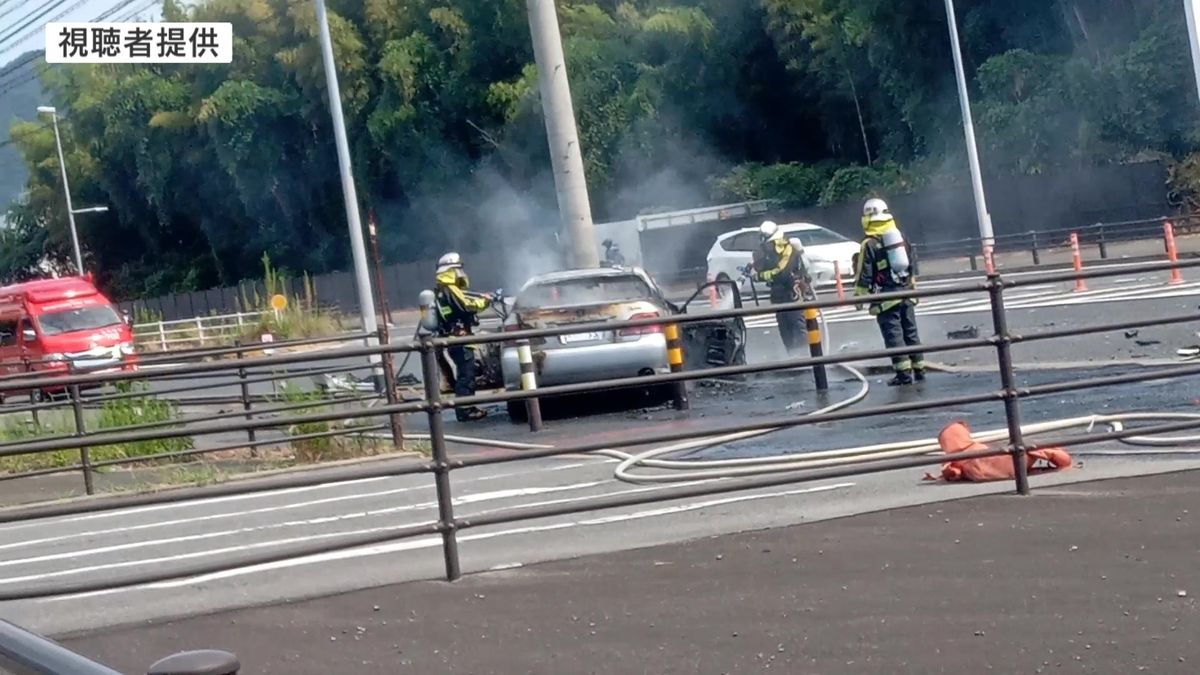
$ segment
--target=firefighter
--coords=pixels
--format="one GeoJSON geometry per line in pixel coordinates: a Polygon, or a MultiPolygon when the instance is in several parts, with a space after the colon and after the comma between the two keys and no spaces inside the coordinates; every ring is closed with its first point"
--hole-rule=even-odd
{"type": "MultiPolygon", "coordinates": [[[[464,270],[460,255],[453,251],[442,256],[438,261],[436,272],[436,289],[435,294],[438,316],[438,334],[443,337],[456,337],[473,334],[473,329],[479,324],[478,313],[489,308],[495,299],[490,296],[469,291],[469,279],[464,270]]],[[[454,392],[457,398],[475,394],[475,359],[474,348],[469,345],[456,345],[446,349],[455,367],[454,392]]],[[[476,407],[455,409],[459,422],[477,420],[486,416],[487,412],[476,407]]]]}
{"type": "MultiPolygon", "coordinates": [[[[862,220],[865,236],[861,245],[856,276],[855,296],[866,296],[882,293],[891,293],[915,288],[916,269],[910,245],[904,239],[886,203],[880,199],[870,199],[864,203],[862,220]]],[[[872,302],[868,306],[871,314],[875,314],[886,348],[919,347],[920,341],[915,314],[916,297],[872,302]]],[[[895,376],[887,383],[891,386],[906,385],[925,380],[925,368],[922,354],[916,350],[906,355],[891,356],[895,376]]],[[[862,309],[861,302],[855,306],[862,309]]]]}
{"type": "Polygon", "coordinates": [[[619,245],[614,242],[610,239],[606,239],[601,243],[605,250],[605,265],[612,267],[621,267],[625,265],[625,259],[620,250],[619,245]]]}
{"type": "MultiPolygon", "coordinates": [[[[755,262],[753,271],[755,278],[769,285],[771,304],[785,304],[798,302],[802,296],[810,296],[810,280],[798,240],[788,239],[776,223],[765,220],[760,227],[761,244],[755,262]]],[[[782,341],[789,353],[804,343],[805,333],[804,312],[793,310],[776,313],[777,321],[782,341]]]]}

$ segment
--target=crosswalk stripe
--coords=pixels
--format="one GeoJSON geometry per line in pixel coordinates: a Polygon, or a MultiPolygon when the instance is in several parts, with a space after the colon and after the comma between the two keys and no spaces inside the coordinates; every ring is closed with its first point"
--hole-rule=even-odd
{"type": "MultiPolygon", "coordinates": [[[[1079,292],[1071,291],[1068,286],[1039,285],[1005,293],[1005,305],[1007,309],[1031,309],[1108,303],[1132,300],[1150,300],[1186,297],[1200,295],[1200,282],[1187,282],[1176,285],[1168,285],[1160,281],[1150,283],[1124,284],[1118,286],[1079,292]]],[[[991,307],[989,298],[951,298],[923,301],[917,308],[918,315],[930,316],[975,313],[986,311],[991,307]]],[[[859,311],[851,307],[840,307],[823,312],[826,323],[843,323],[868,320],[873,318],[864,311],[859,311]]],[[[778,326],[774,314],[746,319],[747,328],[770,328],[778,326]]]]}

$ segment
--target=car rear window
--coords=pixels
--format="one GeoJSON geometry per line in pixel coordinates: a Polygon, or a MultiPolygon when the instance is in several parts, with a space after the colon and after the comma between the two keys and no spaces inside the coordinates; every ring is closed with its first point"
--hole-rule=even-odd
{"type": "Polygon", "coordinates": [[[790,237],[798,238],[805,247],[841,243],[849,241],[848,239],[831,231],[822,229],[808,229],[798,231],[788,232],[787,236],[790,237]]]}
{"type": "Polygon", "coordinates": [[[535,284],[522,291],[515,302],[518,307],[530,308],[583,305],[652,299],[653,295],[650,288],[642,279],[632,276],[618,277],[591,277],[535,284]]]}

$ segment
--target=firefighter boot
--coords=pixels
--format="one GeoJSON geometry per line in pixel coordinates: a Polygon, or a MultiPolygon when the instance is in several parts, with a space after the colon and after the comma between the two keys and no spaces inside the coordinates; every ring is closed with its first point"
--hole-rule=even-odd
{"type": "Polygon", "coordinates": [[[894,377],[887,382],[888,386],[898,386],[911,385],[914,381],[911,373],[907,371],[898,371],[894,377]]]}

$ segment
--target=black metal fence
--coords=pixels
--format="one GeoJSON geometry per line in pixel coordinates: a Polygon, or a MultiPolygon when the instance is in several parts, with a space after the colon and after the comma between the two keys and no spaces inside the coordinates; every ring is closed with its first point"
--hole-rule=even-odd
{"type": "MultiPolygon", "coordinates": [[[[158,380],[235,372],[266,373],[284,366],[342,359],[392,358],[398,354],[419,354],[424,375],[422,395],[403,402],[391,386],[382,405],[297,413],[282,405],[265,418],[260,411],[237,410],[184,424],[137,426],[10,442],[0,445],[0,457],[67,451],[80,453],[80,465],[61,469],[89,472],[88,447],[152,440],[285,428],[302,423],[362,420],[399,429],[400,415],[423,413],[428,419],[431,458],[400,465],[375,464],[326,472],[276,476],[152,494],[137,494],[1,510],[0,524],[234,494],[244,494],[373,477],[432,474],[437,493],[438,519],[365,535],[346,536],[318,546],[291,547],[264,554],[234,556],[217,561],[63,585],[33,584],[0,593],[0,601],[80,593],[196,576],[248,566],[435,533],[442,537],[447,579],[459,578],[458,532],[465,529],[591,511],[943,463],[948,457],[937,452],[896,459],[863,459],[841,466],[791,471],[775,475],[703,482],[653,493],[613,495],[592,500],[587,504],[518,507],[471,518],[456,517],[452,500],[451,472],[462,468],[695,439],[990,402],[1003,404],[1008,431],[1008,441],[990,450],[955,454],[953,460],[1009,455],[1014,463],[1015,492],[1028,494],[1027,453],[1033,449],[1157,435],[1200,427],[1200,419],[1165,415],[1154,424],[1029,442],[1022,433],[1021,402],[1030,398],[1093,388],[1200,374],[1200,361],[1117,375],[1018,387],[1011,355],[1012,346],[1149,326],[1200,321],[1196,312],[1023,334],[1008,330],[1004,293],[1011,288],[1127,274],[1127,268],[1042,274],[1013,279],[995,273],[984,279],[877,297],[881,299],[986,293],[990,302],[994,333],[980,338],[927,343],[921,351],[931,354],[981,347],[996,350],[998,388],[976,394],[864,407],[804,416],[786,416],[600,442],[587,441],[514,453],[451,458],[442,413],[459,407],[527,400],[629,387],[640,387],[805,367],[813,368],[908,353],[909,348],[853,352],[560,386],[523,391],[487,392],[468,397],[444,398],[439,386],[437,351],[454,345],[531,340],[575,333],[662,325],[663,318],[614,323],[580,324],[458,338],[424,337],[418,341],[384,346],[345,346],[332,353],[301,353],[249,358],[237,362],[211,361],[168,366],[156,372],[84,373],[44,377],[18,376],[0,379],[0,391],[56,388],[73,391],[81,387],[149,379],[158,380]]],[[[784,306],[748,307],[668,318],[676,324],[720,318],[739,319],[784,310],[824,309],[849,303],[833,299],[784,306]]],[[[1200,267],[1200,260],[1137,265],[1138,273],[1200,267]]]]}

